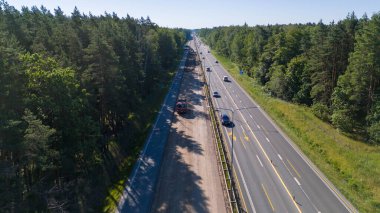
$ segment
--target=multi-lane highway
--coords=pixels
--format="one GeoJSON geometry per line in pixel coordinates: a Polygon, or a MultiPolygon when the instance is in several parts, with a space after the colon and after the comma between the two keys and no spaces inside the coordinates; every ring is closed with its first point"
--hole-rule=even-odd
{"type": "Polygon", "coordinates": [[[238,187],[242,194],[243,199],[242,206],[248,212],[353,212],[357,211],[326,178],[279,129],[266,114],[235,81],[216,59],[212,54],[208,52],[209,48],[196,39],[203,65],[212,69],[205,74],[212,92],[216,91],[220,94],[220,98],[213,98],[214,105],[219,114],[223,112],[228,113],[234,124],[223,128],[223,133],[227,141],[230,153],[233,145],[233,169],[238,181],[238,187]],[[226,75],[231,81],[227,82],[222,79],[226,75]]]}

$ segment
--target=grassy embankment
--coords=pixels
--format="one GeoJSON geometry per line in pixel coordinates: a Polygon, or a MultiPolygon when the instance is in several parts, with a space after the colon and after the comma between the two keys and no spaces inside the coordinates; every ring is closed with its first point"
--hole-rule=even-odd
{"type": "MultiPolygon", "coordinates": [[[[171,85],[171,83],[178,68],[178,65],[182,56],[183,50],[178,60],[177,58],[176,64],[167,75],[167,78],[162,80],[164,86],[155,90],[148,98],[147,96],[146,104],[140,108],[140,112],[135,113],[146,117],[137,119],[135,126],[141,128],[137,138],[136,138],[131,147],[127,154],[119,144],[115,142],[111,142],[109,148],[113,159],[118,166],[119,174],[119,178],[111,184],[108,190],[108,195],[105,199],[102,211],[105,212],[115,212],[118,202],[122,195],[126,182],[143,146],[150,131],[163,102],[166,95],[171,85]],[[145,120],[149,120],[142,126],[139,121],[140,119],[145,120]]],[[[131,119],[135,121],[134,115],[130,115],[131,119]]]]}
{"type": "Polygon", "coordinates": [[[212,51],[214,55],[253,99],[261,106],[306,155],[327,177],[344,195],[360,212],[380,212],[380,147],[369,145],[360,141],[353,140],[340,133],[329,124],[322,121],[313,115],[310,108],[286,102],[269,96],[263,90],[254,80],[246,75],[241,76],[238,71],[238,67],[228,59],[212,51]]]}

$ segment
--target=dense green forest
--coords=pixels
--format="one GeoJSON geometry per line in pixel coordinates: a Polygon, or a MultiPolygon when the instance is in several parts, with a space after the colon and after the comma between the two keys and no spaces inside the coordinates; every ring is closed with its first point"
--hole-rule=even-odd
{"type": "Polygon", "coordinates": [[[1,212],[41,212],[56,211],[83,212],[100,211],[104,199],[107,195],[107,189],[118,176],[119,168],[109,148],[112,143],[117,143],[126,159],[135,156],[143,142],[164,94],[169,85],[188,34],[187,30],[162,28],[153,23],[149,18],[136,19],[131,17],[120,18],[115,14],[94,15],[81,13],[76,7],[69,17],[58,7],[53,13],[42,6],[29,8],[23,7],[20,12],[5,2],[0,0],[0,206],[1,212]]]}
{"type": "Polygon", "coordinates": [[[274,96],[284,100],[310,106],[316,116],[332,124],[340,130],[351,136],[370,143],[379,144],[380,138],[380,13],[374,14],[370,19],[365,15],[359,19],[352,13],[343,20],[336,23],[325,24],[321,21],[317,23],[258,26],[250,27],[246,25],[242,26],[218,27],[210,29],[202,29],[197,32],[207,44],[219,54],[228,58],[237,64],[251,77],[255,79],[262,85],[264,90],[274,96]]]}

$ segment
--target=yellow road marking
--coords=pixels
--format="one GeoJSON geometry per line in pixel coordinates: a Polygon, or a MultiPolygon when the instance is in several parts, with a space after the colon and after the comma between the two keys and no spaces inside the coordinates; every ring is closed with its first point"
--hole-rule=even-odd
{"type": "Polygon", "coordinates": [[[301,176],[300,175],[291,162],[287,159],[288,162],[299,178],[301,178],[301,176]]]}
{"type": "Polygon", "coordinates": [[[236,180],[239,189],[239,193],[241,198],[242,198],[241,200],[243,201],[244,209],[247,210],[247,208],[244,197],[242,193],[241,187],[240,186],[240,182],[237,177],[238,177],[236,173],[235,167],[234,166],[233,171],[235,176],[237,181],[236,180]]]}
{"type": "MultiPolygon", "coordinates": [[[[228,132],[228,136],[232,136],[232,132],[228,132]]],[[[235,142],[236,140],[236,136],[234,134],[233,139],[235,142]]]]}
{"type": "MultiPolygon", "coordinates": [[[[242,192],[239,179],[236,177],[238,177],[236,173],[235,167],[233,167],[233,171],[237,181],[236,181],[238,185],[239,191],[239,195],[240,193],[243,202],[244,208],[245,209],[247,209],[246,202],[245,204],[245,199],[242,193],[242,192]]],[[[230,153],[230,149],[228,145],[226,146],[228,153],[230,153]]]]}
{"type": "Polygon", "coordinates": [[[243,131],[244,137],[247,142],[249,141],[249,138],[246,134],[244,128],[243,131]]]}
{"type": "MultiPolygon", "coordinates": [[[[302,213],[302,212],[297,203],[292,199],[293,197],[283,181],[281,177],[277,171],[273,164],[271,164],[272,167],[276,174],[280,180],[283,186],[287,192],[294,204],[298,211],[298,212],[302,213]]],[[[252,129],[250,127],[245,119],[242,114],[241,115],[245,121],[245,122],[248,126],[248,127],[254,138],[257,142],[260,148],[263,152],[268,161],[270,161],[270,160],[267,154],[264,150],[257,138],[253,133],[252,129]]],[[[236,108],[237,106],[233,99],[229,93],[226,93],[229,95],[233,102],[235,106],[236,108]]],[[[207,62],[208,60],[210,64],[210,62],[208,58],[207,57],[207,62]]],[[[210,65],[213,67],[214,69],[214,65],[210,65]]],[[[226,86],[225,89],[227,90],[226,86]]],[[[221,81],[220,78],[219,80],[221,81]]]]}
{"type": "Polygon", "coordinates": [[[249,138],[246,133],[245,130],[241,124],[242,133],[243,131],[244,139],[248,142],[249,142],[249,138]]]}
{"type": "MultiPolygon", "coordinates": [[[[298,211],[299,212],[301,213],[302,212],[298,205],[293,198],[293,197],[289,190],[282,179],[277,170],[271,162],[271,165],[274,171],[278,177],[283,186],[291,199],[293,202],[298,211]]],[[[265,151],[255,135],[251,129],[251,132],[258,144],[260,148],[264,154],[268,161],[270,161],[270,159],[269,157],[265,151]]]]}
{"type": "Polygon", "coordinates": [[[242,144],[244,148],[245,150],[246,148],[242,138],[241,137],[240,135],[240,139],[242,144]]]}
{"type": "Polygon", "coordinates": [[[267,198],[267,200],[268,200],[271,207],[274,213],[275,210],[270,198],[263,184],[261,184],[264,192],[267,198]]]}

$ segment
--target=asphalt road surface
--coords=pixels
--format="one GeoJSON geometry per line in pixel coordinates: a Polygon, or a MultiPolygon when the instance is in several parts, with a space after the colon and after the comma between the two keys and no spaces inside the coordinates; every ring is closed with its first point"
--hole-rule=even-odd
{"type": "Polygon", "coordinates": [[[186,97],[189,107],[189,111],[184,114],[175,113],[172,123],[158,180],[157,190],[154,191],[156,195],[153,203],[152,212],[170,212],[174,213],[183,212],[210,212],[221,213],[226,212],[226,207],[221,182],[221,177],[218,171],[217,157],[213,142],[209,117],[207,111],[203,87],[204,82],[201,79],[201,67],[196,65],[195,56],[197,55],[190,50],[180,92],[180,97],[186,97]]]}
{"type": "Polygon", "coordinates": [[[218,113],[225,112],[233,119],[233,125],[223,128],[223,133],[228,143],[229,150],[231,153],[233,143],[233,169],[238,178],[238,184],[243,197],[242,209],[249,212],[358,212],[311,162],[304,155],[290,139],[286,137],[267,115],[246,93],[220,64],[216,62],[216,58],[208,52],[209,48],[197,40],[200,45],[199,51],[205,67],[210,67],[211,71],[205,75],[211,87],[211,92],[216,91],[220,94],[220,98],[212,98],[218,113]],[[229,82],[223,81],[224,76],[230,78],[229,82]]]}
{"type": "Polygon", "coordinates": [[[173,80],[172,84],[165,99],[152,130],[138,159],[130,176],[126,182],[126,185],[121,198],[120,198],[116,212],[138,213],[150,212],[154,196],[154,190],[155,190],[161,164],[174,112],[174,108],[182,81],[188,51],[185,51],[176,75],[173,80]]]}

